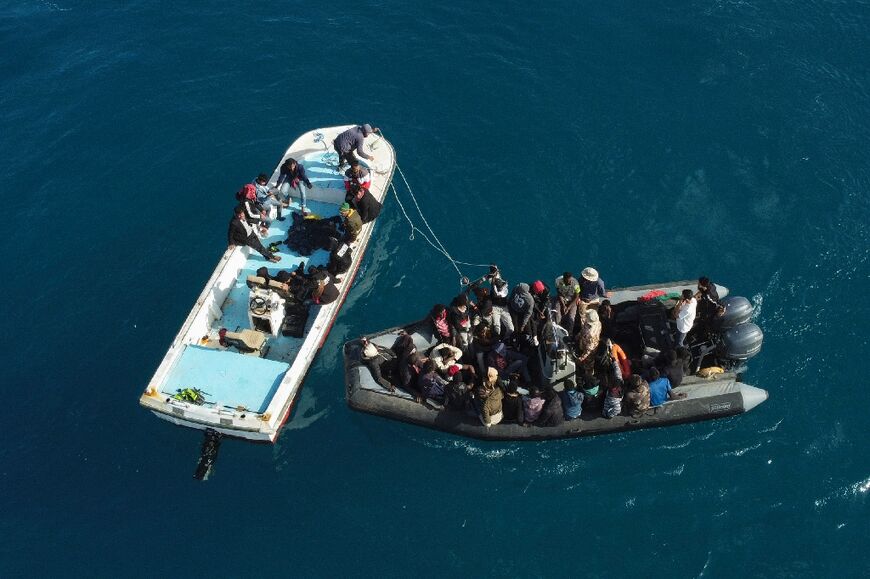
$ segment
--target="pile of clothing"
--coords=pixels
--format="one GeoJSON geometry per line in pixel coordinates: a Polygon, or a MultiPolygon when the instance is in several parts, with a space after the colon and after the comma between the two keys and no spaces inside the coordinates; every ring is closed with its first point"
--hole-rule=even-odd
{"type": "Polygon", "coordinates": [[[332,242],[330,238],[340,237],[336,227],[337,223],[337,218],[321,219],[307,219],[296,213],[292,213],[293,225],[289,230],[286,245],[300,256],[309,256],[318,249],[330,250],[332,242]]]}

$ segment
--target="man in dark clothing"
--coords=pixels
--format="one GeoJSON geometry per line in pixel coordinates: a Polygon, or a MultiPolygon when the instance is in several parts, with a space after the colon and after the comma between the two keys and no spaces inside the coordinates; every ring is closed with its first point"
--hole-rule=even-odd
{"type": "Polygon", "coordinates": [[[525,283],[519,283],[514,289],[509,299],[509,309],[515,330],[519,333],[525,333],[532,334],[535,332],[530,327],[532,321],[532,317],[534,305],[534,300],[531,294],[529,285],[525,283]]]}
{"type": "Polygon", "coordinates": [[[331,238],[330,256],[327,270],[331,275],[336,276],[340,275],[348,271],[352,262],[352,251],[350,247],[347,243],[339,242],[336,238],[331,238]]]}
{"type": "Polygon", "coordinates": [[[280,261],[280,257],[272,254],[263,246],[250,224],[248,224],[245,218],[245,209],[241,204],[235,208],[234,216],[229,223],[228,234],[228,247],[233,248],[237,245],[245,245],[253,249],[259,253],[270,262],[276,262],[280,261]]]}
{"type": "Polygon", "coordinates": [[[354,152],[355,151],[363,158],[371,161],[374,157],[364,152],[364,141],[367,136],[373,132],[378,133],[380,132],[378,128],[373,128],[368,123],[363,125],[353,127],[339,134],[333,142],[334,147],[339,157],[338,162],[339,170],[345,163],[349,163],[356,159],[354,152]]]}
{"type": "Polygon", "coordinates": [[[510,423],[523,424],[523,407],[522,398],[518,392],[519,375],[513,374],[505,386],[505,395],[502,401],[503,423],[510,423]]]}
{"type": "Polygon", "coordinates": [[[563,409],[560,398],[556,392],[549,387],[545,392],[545,404],[538,418],[535,422],[535,426],[560,426],[564,421],[563,409]]]}
{"type": "Polygon", "coordinates": [[[698,290],[694,296],[697,300],[697,312],[699,320],[703,321],[707,321],[715,317],[719,312],[721,307],[719,301],[720,300],[716,286],[708,277],[703,276],[698,279],[698,290]]]}

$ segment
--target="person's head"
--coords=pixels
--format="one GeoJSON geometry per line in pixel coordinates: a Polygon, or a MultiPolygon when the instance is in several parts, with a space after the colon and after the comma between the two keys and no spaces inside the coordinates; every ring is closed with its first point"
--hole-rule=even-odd
{"type": "Polygon", "coordinates": [[[239,203],[234,209],[234,214],[237,218],[244,219],[245,217],[245,209],[243,205],[239,203]]]}
{"type": "Polygon", "coordinates": [[[250,200],[256,200],[256,188],[250,183],[243,186],[243,195],[245,199],[250,200]]]}
{"type": "Polygon", "coordinates": [[[493,278],[499,277],[500,276],[500,272],[498,266],[492,263],[489,267],[489,276],[493,278]]]}
{"type": "Polygon", "coordinates": [[[446,306],[443,304],[434,304],[431,314],[434,318],[438,319],[446,316],[446,306]]]}
{"type": "Polygon", "coordinates": [[[268,177],[266,174],[262,173],[258,175],[256,180],[258,184],[263,185],[265,185],[268,181],[268,177]]]}
{"type": "Polygon", "coordinates": [[[361,167],[359,160],[355,159],[354,159],[350,161],[350,165],[351,169],[355,172],[359,170],[361,167]]]}
{"type": "Polygon", "coordinates": [[[349,203],[344,203],[340,206],[339,211],[339,213],[344,216],[348,215],[350,213],[351,209],[349,203]]]}
{"type": "Polygon", "coordinates": [[[487,316],[491,315],[493,307],[491,300],[485,299],[480,302],[480,311],[482,315],[487,316]]]}
{"type": "Polygon", "coordinates": [[[456,296],[453,301],[453,305],[458,309],[463,312],[465,311],[468,305],[468,299],[467,295],[463,293],[456,296]]]}
{"type": "Polygon", "coordinates": [[[438,352],[440,356],[444,359],[449,359],[453,358],[453,352],[450,347],[445,346],[445,347],[440,348],[438,352]]]}
{"type": "Polygon", "coordinates": [[[562,279],[565,284],[569,283],[572,277],[572,273],[569,271],[565,271],[563,274],[562,279]]]}
{"type": "Polygon", "coordinates": [[[498,377],[498,372],[496,368],[492,367],[487,367],[487,376],[486,378],[488,383],[493,384],[497,381],[498,377]]]}
{"type": "Polygon", "coordinates": [[[492,281],[493,286],[499,289],[503,288],[506,284],[505,280],[499,277],[494,277],[492,281]]]}
{"type": "Polygon", "coordinates": [[[569,379],[567,379],[564,384],[564,388],[566,392],[574,391],[576,388],[576,386],[573,380],[569,379]]]}
{"type": "Polygon", "coordinates": [[[424,374],[432,373],[437,371],[437,369],[434,362],[430,359],[423,364],[423,370],[422,370],[424,374]]]}
{"type": "Polygon", "coordinates": [[[599,316],[610,317],[613,311],[612,306],[610,300],[606,299],[602,300],[598,308],[599,316]]]}
{"type": "Polygon", "coordinates": [[[506,345],[502,342],[498,342],[493,348],[493,350],[497,355],[501,356],[505,356],[507,351],[506,345]]]}
{"type": "Polygon", "coordinates": [[[654,381],[660,378],[661,375],[658,369],[654,365],[648,372],[648,378],[650,381],[654,381]]]}
{"type": "Polygon", "coordinates": [[[293,158],[292,157],[288,158],[284,161],[283,166],[287,168],[291,171],[295,169],[297,165],[297,161],[293,158]]]}
{"type": "Polygon", "coordinates": [[[505,390],[508,395],[516,395],[517,393],[519,381],[519,374],[511,374],[509,380],[505,386],[505,390]]]}
{"type": "Polygon", "coordinates": [[[489,289],[485,287],[478,286],[473,289],[473,291],[478,303],[481,303],[488,299],[489,295],[489,289]]]}
{"type": "Polygon", "coordinates": [[[545,289],[544,283],[540,280],[536,280],[531,286],[531,293],[535,295],[539,295],[543,293],[545,289]]]}
{"type": "Polygon", "coordinates": [[[701,276],[698,280],[698,289],[705,290],[709,287],[710,283],[710,282],[709,278],[705,276],[701,276]]]}
{"type": "Polygon", "coordinates": [[[581,275],[582,278],[590,282],[597,282],[599,278],[599,275],[596,269],[592,267],[587,267],[582,270],[581,275]]]}
{"type": "Polygon", "coordinates": [[[688,289],[686,289],[682,291],[682,299],[688,301],[692,299],[694,294],[693,294],[692,290],[688,289]]]}
{"type": "Polygon", "coordinates": [[[539,387],[533,385],[529,389],[529,394],[531,398],[540,398],[542,393],[539,387]]]}
{"type": "Polygon", "coordinates": [[[373,132],[371,125],[366,123],[367,124],[362,124],[360,128],[365,138],[366,137],[373,132]]]}
{"type": "Polygon", "coordinates": [[[635,389],[639,388],[642,384],[643,380],[640,375],[636,374],[632,374],[629,378],[628,382],[631,388],[635,389]]]}

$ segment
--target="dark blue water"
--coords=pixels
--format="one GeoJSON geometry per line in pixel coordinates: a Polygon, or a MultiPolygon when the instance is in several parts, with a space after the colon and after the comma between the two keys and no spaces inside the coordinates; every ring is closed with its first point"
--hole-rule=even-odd
{"type": "Polygon", "coordinates": [[[477,3],[281,3],[57,2],[0,2],[0,169],[7,234],[0,236],[5,287],[2,361],[5,427],[0,450],[0,576],[553,576],[774,577],[867,576],[870,474],[866,381],[870,129],[870,6],[865,2],[742,1],[477,3]],[[223,250],[232,192],[259,172],[272,169],[288,143],[310,128],[367,121],[382,127],[437,233],[460,260],[499,263],[513,283],[595,265],[611,287],[708,276],[756,302],[767,342],[744,379],[770,391],[771,399],[750,414],[732,419],[610,437],[518,445],[473,442],[352,412],[345,406],[339,348],[347,338],[415,319],[457,289],[453,267],[409,232],[395,202],[386,204],[365,268],[308,378],[292,419],[274,447],[225,442],[214,476],[205,485],[191,480],[202,434],[168,425],[139,408],[136,402],[223,250]]]}

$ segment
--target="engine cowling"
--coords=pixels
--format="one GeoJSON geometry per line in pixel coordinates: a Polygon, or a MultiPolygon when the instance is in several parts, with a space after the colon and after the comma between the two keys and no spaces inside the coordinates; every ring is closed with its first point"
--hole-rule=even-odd
{"type": "Polygon", "coordinates": [[[756,324],[749,322],[745,322],[724,331],[721,335],[721,340],[719,347],[718,356],[731,360],[746,360],[756,355],[761,350],[763,339],[763,332],[756,324]]]}

